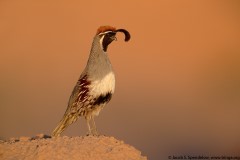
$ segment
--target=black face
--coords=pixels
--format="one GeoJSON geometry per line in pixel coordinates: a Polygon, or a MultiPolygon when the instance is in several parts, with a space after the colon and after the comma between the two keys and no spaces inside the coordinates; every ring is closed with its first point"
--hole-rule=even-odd
{"type": "Polygon", "coordinates": [[[115,37],[116,33],[114,32],[109,32],[103,35],[104,37],[102,43],[103,49],[106,53],[108,45],[114,40],[115,40],[115,37]]]}

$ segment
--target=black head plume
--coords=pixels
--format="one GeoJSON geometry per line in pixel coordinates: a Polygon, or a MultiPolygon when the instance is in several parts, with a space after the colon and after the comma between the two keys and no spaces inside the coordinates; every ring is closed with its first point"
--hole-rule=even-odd
{"type": "Polygon", "coordinates": [[[114,31],[116,32],[120,32],[124,33],[125,37],[125,40],[126,42],[130,40],[131,37],[129,32],[127,30],[123,29],[118,29],[114,31]]]}

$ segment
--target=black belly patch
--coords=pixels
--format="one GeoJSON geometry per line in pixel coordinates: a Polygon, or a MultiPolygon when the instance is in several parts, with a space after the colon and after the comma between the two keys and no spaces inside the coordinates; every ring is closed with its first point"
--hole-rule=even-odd
{"type": "Polygon", "coordinates": [[[112,96],[112,93],[108,92],[108,93],[104,95],[101,95],[93,100],[95,100],[93,103],[93,105],[100,105],[106,103],[110,101],[112,96]]]}

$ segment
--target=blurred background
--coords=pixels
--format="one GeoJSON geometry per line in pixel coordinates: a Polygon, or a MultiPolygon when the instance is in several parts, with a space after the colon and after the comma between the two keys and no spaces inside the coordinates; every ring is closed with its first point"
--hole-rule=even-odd
{"type": "MultiPolygon", "coordinates": [[[[124,0],[115,2],[103,0],[99,1],[55,0],[50,1],[12,0],[0,0],[0,139],[7,139],[11,137],[32,136],[41,133],[50,134],[64,114],[70,94],[87,61],[93,37],[98,27],[102,25],[110,25],[128,30],[133,38],[127,43],[123,42],[124,36],[118,33],[118,41],[111,44],[108,50],[109,55],[116,74],[116,90],[113,98],[96,119],[99,132],[104,135],[113,136],[137,148],[150,159],[166,159],[170,155],[239,155],[240,151],[240,2],[236,0],[204,0],[198,1],[184,0],[180,1],[166,0],[130,1],[124,0]]],[[[81,117],[78,122],[68,128],[62,135],[75,136],[85,135],[87,131],[86,121],[81,117]]]]}

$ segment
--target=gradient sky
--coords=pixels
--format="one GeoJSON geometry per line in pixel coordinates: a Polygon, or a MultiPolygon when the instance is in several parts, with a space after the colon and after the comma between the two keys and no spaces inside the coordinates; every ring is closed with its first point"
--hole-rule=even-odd
{"type": "MultiPolygon", "coordinates": [[[[104,109],[96,119],[98,130],[103,134],[116,137],[134,146],[151,159],[165,158],[169,155],[181,155],[185,154],[196,155],[214,155],[240,153],[240,20],[240,3],[236,0],[201,0],[197,1],[185,0],[179,1],[167,0],[129,1],[82,1],[73,0],[69,1],[57,0],[50,1],[10,0],[0,0],[0,129],[0,137],[6,139],[11,137],[32,136],[41,133],[50,134],[61,118],[65,111],[68,99],[75,84],[87,61],[93,37],[98,27],[102,25],[110,25],[128,30],[133,38],[127,43],[123,42],[124,36],[118,33],[118,41],[111,44],[108,50],[109,55],[116,74],[116,91],[111,102],[104,109]]],[[[85,135],[87,131],[86,121],[82,118],[68,129],[63,135],[74,136],[85,135]]]]}

